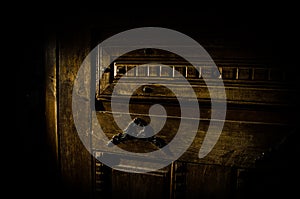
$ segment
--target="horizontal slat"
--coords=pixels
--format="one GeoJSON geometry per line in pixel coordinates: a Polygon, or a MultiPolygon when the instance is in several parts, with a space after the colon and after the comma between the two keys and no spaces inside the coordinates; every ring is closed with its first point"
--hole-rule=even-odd
{"type": "MultiPolygon", "coordinates": [[[[156,84],[150,84],[143,85],[143,82],[131,82],[119,83],[118,86],[123,88],[121,90],[115,91],[114,88],[116,84],[114,83],[109,86],[101,95],[98,95],[98,99],[105,99],[110,100],[110,97],[113,92],[117,96],[118,96],[122,102],[122,96],[131,96],[131,98],[135,98],[142,101],[147,99],[151,100],[151,99],[155,100],[155,98],[160,97],[162,101],[176,97],[174,93],[180,93],[180,97],[187,98],[193,97],[195,92],[197,98],[200,100],[209,100],[212,98],[215,100],[224,100],[224,96],[218,93],[223,90],[221,87],[208,87],[204,85],[193,85],[194,94],[190,92],[189,88],[179,83],[167,81],[166,85],[167,87],[156,84]],[[150,88],[151,92],[146,92],[142,89],[145,87],[150,88]],[[137,90],[133,89],[137,87],[139,88],[137,90]],[[131,90],[135,90],[134,94],[131,90]]],[[[296,102],[296,90],[290,89],[271,87],[249,87],[238,84],[237,86],[225,86],[224,89],[226,94],[226,98],[227,102],[231,103],[242,104],[249,104],[284,105],[291,104],[291,102],[296,102]]]]}

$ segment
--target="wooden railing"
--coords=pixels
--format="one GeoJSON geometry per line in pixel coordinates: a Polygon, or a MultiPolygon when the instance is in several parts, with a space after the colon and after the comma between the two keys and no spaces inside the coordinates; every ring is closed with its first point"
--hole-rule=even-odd
{"type": "Polygon", "coordinates": [[[221,78],[224,80],[237,80],[270,81],[285,81],[285,72],[277,68],[271,68],[259,65],[248,65],[248,66],[236,64],[237,65],[221,65],[217,66],[218,72],[211,66],[203,65],[199,65],[195,66],[178,64],[169,65],[151,64],[142,64],[144,65],[129,63],[121,63],[115,62],[113,69],[114,79],[117,79],[123,76],[128,77],[148,77],[157,78],[155,77],[164,78],[174,78],[178,77],[178,73],[175,72],[175,70],[179,72],[182,76],[188,79],[202,79],[204,76],[206,80],[207,79],[221,78]],[[167,70],[167,66],[171,68],[171,70],[167,70]]]}

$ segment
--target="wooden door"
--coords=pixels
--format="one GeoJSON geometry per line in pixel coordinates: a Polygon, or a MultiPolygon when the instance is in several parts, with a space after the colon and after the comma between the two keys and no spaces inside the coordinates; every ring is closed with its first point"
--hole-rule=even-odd
{"type": "MultiPolygon", "coordinates": [[[[222,42],[223,40],[214,39],[210,36],[202,40],[211,53],[223,75],[228,102],[228,108],[222,135],[212,151],[203,159],[198,159],[198,152],[210,122],[210,105],[208,100],[209,94],[205,85],[198,74],[186,68],[176,66],[181,73],[194,78],[190,80],[198,97],[201,110],[201,122],[195,140],[187,151],[176,161],[159,171],[139,174],[116,170],[108,168],[97,161],[89,151],[98,153],[95,143],[90,142],[89,150],[83,145],[77,133],[72,114],[72,93],[75,79],[81,63],[92,49],[101,41],[125,28],[112,28],[110,23],[106,22],[104,27],[92,22],[83,25],[75,23],[61,27],[50,37],[46,52],[46,80],[47,84],[46,93],[47,102],[46,107],[49,143],[57,163],[62,189],[65,193],[86,198],[169,198],[173,199],[186,198],[242,198],[246,195],[243,192],[243,182],[249,180],[243,174],[250,170],[255,172],[257,167],[257,159],[271,149],[277,149],[293,129],[295,118],[291,117],[289,111],[295,96],[295,90],[290,88],[288,82],[284,82],[284,74],[288,74],[281,68],[273,68],[258,59],[248,56],[247,52],[238,50],[235,41],[222,42]]],[[[99,115],[103,128],[110,129],[112,133],[108,132],[108,136],[112,136],[116,127],[110,123],[111,119],[108,106],[109,101],[99,97],[100,109],[105,114],[99,115]]],[[[133,105],[133,110],[145,112],[151,101],[148,94],[132,101],[133,105]],[[150,99],[147,103],[143,103],[145,99],[150,99]]],[[[113,88],[115,82],[109,78],[114,78],[114,71],[110,70],[104,80],[109,85],[98,89],[113,88]]],[[[205,33],[198,29],[189,27],[186,32],[197,37],[200,42],[205,33]]],[[[152,94],[166,101],[166,89],[159,88],[152,94]]],[[[171,113],[179,114],[174,108],[175,103],[171,100],[164,104],[171,113]]],[[[175,128],[178,121],[173,118],[166,128],[171,129],[175,128]]],[[[149,70],[149,76],[159,74],[158,70],[149,70]]],[[[216,37],[220,37],[216,30],[208,28],[216,37]]],[[[83,100],[82,108],[91,106],[83,100]]],[[[147,76],[147,70],[142,69],[143,74],[147,76]]],[[[82,92],[88,92],[87,88],[83,88],[82,92]]],[[[86,112],[87,118],[92,113],[86,112]]],[[[171,74],[161,73],[167,77],[171,74]]],[[[173,84],[177,89],[180,85],[173,84]]],[[[172,138],[172,133],[167,136],[172,138]]],[[[118,19],[114,19],[117,25],[118,19]]]]}

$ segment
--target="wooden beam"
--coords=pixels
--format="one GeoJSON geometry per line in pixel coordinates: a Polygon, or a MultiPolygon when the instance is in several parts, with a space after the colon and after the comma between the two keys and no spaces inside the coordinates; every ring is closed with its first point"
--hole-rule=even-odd
{"type": "MultiPolygon", "coordinates": [[[[58,107],[58,129],[59,135],[60,161],[60,165],[62,180],[64,185],[64,189],[73,194],[84,194],[85,198],[89,198],[92,191],[92,156],[82,142],[78,135],[73,118],[73,114],[79,114],[72,112],[72,92],[75,79],[76,79],[77,73],[83,61],[90,51],[90,32],[88,28],[69,27],[60,35],[59,46],[59,69],[58,73],[59,79],[58,84],[59,88],[58,107]]],[[[90,112],[90,101],[85,99],[80,105],[80,108],[87,111],[85,115],[87,120],[82,122],[89,122],[90,112]]],[[[89,92],[90,88],[83,84],[82,91],[83,93],[89,92]]],[[[87,76],[87,81],[90,81],[90,71],[84,71],[87,76]]],[[[90,141],[86,140],[87,144],[90,141]]]]}

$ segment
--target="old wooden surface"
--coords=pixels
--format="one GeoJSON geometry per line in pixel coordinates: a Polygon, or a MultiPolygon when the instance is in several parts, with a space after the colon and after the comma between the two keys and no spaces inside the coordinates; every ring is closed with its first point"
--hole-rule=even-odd
{"type": "MultiPolygon", "coordinates": [[[[180,158],[172,163],[171,169],[170,198],[245,198],[248,191],[255,187],[255,180],[249,183],[248,175],[258,175],[255,170],[260,171],[258,163],[264,155],[278,149],[295,128],[295,118],[291,111],[295,104],[296,100],[295,96],[296,90],[293,86],[289,86],[288,82],[278,81],[268,78],[258,79],[253,75],[251,80],[247,79],[231,80],[224,80],[227,105],[227,110],[221,135],[213,149],[206,157],[199,159],[198,154],[209,126],[218,124],[218,122],[211,123],[211,109],[210,96],[218,97],[218,89],[211,88],[212,93],[208,93],[208,89],[203,80],[190,80],[197,97],[200,109],[200,118],[190,118],[190,122],[201,121],[194,140],[190,146],[180,158]],[[249,188],[245,191],[243,185],[244,180],[249,188]]],[[[129,77],[122,83],[118,82],[118,77],[97,96],[96,107],[97,120],[92,122],[99,124],[109,140],[122,131],[114,121],[115,117],[122,120],[123,116],[130,113],[132,118],[137,116],[149,121],[148,111],[153,104],[159,104],[163,105],[168,115],[166,124],[157,135],[167,141],[171,141],[177,132],[180,121],[180,107],[173,90],[183,95],[187,100],[191,96],[186,87],[170,77],[165,79],[168,88],[157,84],[145,85],[152,90],[148,93],[144,92],[143,82],[135,81],[135,77],[129,77]],[[124,97],[130,97],[130,103],[128,112],[111,112],[111,95],[117,84],[124,84],[123,89],[116,94],[114,105],[121,110],[124,105],[124,97]],[[138,88],[132,93],[132,87],[138,88]]],[[[153,144],[136,140],[122,143],[117,146],[127,151],[139,153],[151,152],[157,150],[153,144]]],[[[106,152],[102,147],[105,143],[98,138],[99,132],[93,131],[93,150],[106,152]]],[[[188,131],[189,122],[182,127],[188,131]]],[[[269,175],[266,168],[261,175],[269,175]]],[[[127,155],[120,152],[122,158],[126,159],[127,155]]],[[[191,111],[193,107],[185,107],[191,111]]],[[[128,187],[138,187],[132,184],[128,187]]],[[[187,142],[183,138],[182,143],[187,142]]],[[[177,148],[183,148],[179,144],[177,148]]],[[[275,165],[267,165],[271,168],[275,165]]]]}
{"type": "Polygon", "coordinates": [[[56,47],[57,41],[56,34],[53,32],[49,35],[46,46],[47,48],[45,51],[46,55],[45,56],[45,86],[46,84],[45,93],[45,103],[46,125],[47,132],[46,136],[47,144],[50,149],[49,155],[51,160],[55,165],[56,169],[59,170],[59,155],[58,142],[57,119],[58,118],[57,111],[57,70],[56,72],[57,67],[56,63],[57,63],[56,55],[57,45],[56,47]]]}
{"type": "MultiPolygon", "coordinates": [[[[80,66],[84,59],[90,51],[90,41],[89,32],[82,29],[80,30],[75,27],[71,27],[59,35],[59,58],[58,85],[59,88],[58,93],[58,112],[59,150],[61,176],[65,191],[73,195],[80,194],[85,194],[84,197],[89,198],[92,194],[92,176],[91,155],[82,143],[77,133],[74,123],[72,112],[72,92],[74,81],[80,66]]],[[[84,109],[90,105],[83,101],[80,105],[84,109]]],[[[86,112],[86,117],[89,118],[89,112],[86,112]]],[[[83,88],[87,90],[90,88],[83,88]]]]}
{"type": "MultiPolygon", "coordinates": [[[[226,93],[228,97],[228,108],[224,127],[220,138],[212,151],[203,159],[198,158],[198,152],[209,125],[210,113],[209,95],[204,84],[195,84],[194,88],[196,92],[200,103],[201,111],[200,125],[195,140],[183,156],[167,168],[166,173],[158,175],[134,174],[113,170],[105,170],[108,177],[105,188],[109,189],[110,196],[117,198],[121,197],[136,198],[199,198],[231,198],[235,196],[237,191],[247,179],[242,173],[252,169],[254,174],[256,170],[256,159],[266,152],[280,144],[293,127],[293,122],[289,107],[291,99],[295,99],[294,92],[273,85],[255,84],[248,82],[242,85],[227,81],[226,93]]],[[[46,72],[47,77],[46,100],[49,135],[49,142],[54,153],[57,158],[64,190],[75,195],[79,193],[85,193],[84,198],[92,197],[94,189],[93,185],[97,179],[94,175],[96,171],[93,158],[84,146],[77,134],[72,115],[72,89],[76,75],[81,63],[90,50],[92,45],[126,28],[126,19],[110,13],[105,13],[111,18],[110,22],[103,20],[101,24],[96,20],[95,24],[96,30],[84,26],[60,27],[58,33],[57,42],[51,41],[47,47],[46,72]]],[[[226,30],[234,34],[223,35],[217,25],[209,26],[203,22],[197,22],[198,26],[206,25],[209,31],[195,28],[195,23],[177,27],[178,20],[164,19],[160,24],[168,24],[168,27],[174,26],[198,40],[218,63],[223,63],[227,60],[243,60],[247,58],[246,64],[252,64],[250,60],[256,60],[257,56],[270,61],[270,52],[266,51],[270,44],[266,43],[262,46],[250,45],[248,39],[240,43],[238,35],[242,33],[231,27],[226,30]]],[[[166,98],[168,91],[157,88],[150,98],[138,90],[132,100],[131,113],[148,114],[149,105],[154,102],[161,102],[166,106],[167,112],[174,116],[169,118],[166,125],[159,135],[170,141],[176,132],[179,119],[178,111],[173,99],[166,98]]],[[[97,113],[97,120],[109,139],[117,133],[122,131],[114,122],[109,106],[110,100],[109,95],[114,87],[113,83],[99,100],[103,105],[97,113]]],[[[138,152],[144,152],[156,150],[150,143],[128,142],[119,146],[125,149],[138,152]]],[[[96,152],[101,148],[101,140],[93,139],[89,144],[96,152]]],[[[82,99],[82,110],[90,105],[85,103],[86,99],[82,99]]],[[[171,85],[176,89],[186,89],[176,85],[171,85]]],[[[259,79],[265,74],[263,72],[255,78],[259,79]]],[[[90,122],[89,113],[87,111],[86,119],[90,122]]],[[[104,197],[101,191],[97,197],[104,197]]],[[[278,69],[283,67],[280,62],[278,69]]],[[[117,116],[122,118],[122,112],[117,116]]],[[[231,70],[227,75],[231,77],[231,70]]],[[[213,22],[218,24],[219,19],[213,22]]],[[[128,92],[124,89],[123,94],[128,92]]],[[[141,22],[139,18],[136,22],[141,22]]]]}
{"type": "MultiPolygon", "coordinates": [[[[217,143],[208,156],[203,159],[199,159],[197,155],[211,121],[211,106],[210,99],[212,95],[215,100],[219,100],[218,89],[212,86],[209,91],[203,80],[190,82],[196,95],[200,110],[200,118],[189,118],[191,123],[193,121],[200,121],[198,132],[193,143],[187,152],[182,156],[180,160],[190,162],[212,164],[243,168],[250,168],[255,166],[256,159],[263,153],[276,146],[295,128],[295,118],[290,113],[291,108],[294,107],[295,97],[296,90],[291,87],[287,87],[287,82],[273,82],[268,80],[262,81],[254,81],[250,82],[246,80],[233,81],[225,81],[225,87],[227,107],[226,116],[222,133],[217,143]]],[[[164,106],[168,117],[167,122],[158,135],[169,141],[173,138],[177,131],[180,123],[180,108],[179,103],[174,93],[180,93],[183,98],[187,100],[192,96],[185,86],[176,81],[176,79],[165,78],[167,87],[156,84],[143,85],[142,78],[135,82],[133,77],[127,79],[121,83],[116,80],[107,87],[98,97],[96,107],[98,120],[103,130],[109,138],[122,131],[116,124],[112,115],[111,102],[111,96],[116,85],[120,84],[124,84],[121,91],[115,92],[114,104],[115,110],[119,113],[114,113],[114,117],[122,118],[122,116],[130,113],[132,118],[138,116],[149,120],[148,112],[151,106],[155,104],[160,104],[164,106]],[[125,101],[123,97],[130,97],[130,103],[128,112],[122,112],[125,101]],[[145,86],[152,89],[150,93],[143,92],[145,86]],[[132,93],[133,87],[138,88],[132,93]]],[[[138,145],[132,143],[128,143],[128,150],[138,151],[138,145]]],[[[99,141],[95,139],[94,148],[101,148],[99,141]]],[[[150,151],[154,149],[145,149],[149,144],[139,146],[143,150],[150,151]]],[[[193,111],[193,107],[186,106],[186,110],[193,111]]],[[[215,125],[222,121],[216,121],[215,125]]],[[[210,79],[206,81],[214,81],[210,79]]],[[[188,124],[184,128],[188,128],[188,124]]]]}
{"type": "MultiPolygon", "coordinates": [[[[287,132],[291,131],[291,127],[283,124],[283,125],[255,122],[235,121],[225,121],[224,127],[221,135],[213,150],[203,159],[199,159],[198,155],[200,147],[207,130],[210,121],[200,121],[200,125],[195,140],[185,154],[179,160],[190,162],[213,164],[245,168],[254,167],[256,159],[260,156],[260,154],[269,150],[269,148],[276,146],[285,136],[287,132]]],[[[123,132],[113,121],[112,113],[99,112],[98,115],[99,122],[109,139],[110,138],[118,133],[123,132]]],[[[169,118],[163,129],[157,135],[166,140],[166,141],[170,141],[176,133],[178,129],[178,125],[180,122],[180,118],[169,118]]],[[[149,152],[157,149],[150,143],[145,143],[141,141],[141,144],[136,144],[138,143],[129,141],[121,145],[120,147],[133,152],[149,152]]],[[[95,138],[93,145],[96,150],[102,148],[100,144],[104,144],[95,138]]],[[[96,137],[97,132],[94,132],[96,137]]]]}
{"type": "MultiPolygon", "coordinates": [[[[234,84],[232,83],[230,84],[225,82],[226,99],[228,103],[245,104],[261,104],[270,105],[274,104],[283,105],[288,105],[292,102],[296,102],[295,94],[296,90],[291,88],[290,89],[282,86],[265,86],[260,84],[238,82],[234,84]]],[[[120,83],[123,89],[121,92],[114,92],[114,94],[121,97],[124,96],[130,96],[134,99],[139,97],[142,99],[139,101],[147,100],[148,97],[150,101],[155,100],[155,96],[163,102],[167,99],[176,97],[174,92],[181,92],[181,97],[185,97],[187,98],[192,96],[188,89],[184,85],[180,85],[180,82],[176,82],[176,80],[170,80],[166,79],[166,84],[168,88],[162,86],[157,84],[149,84],[145,85],[141,82],[135,81],[134,82],[134,77],[130,82],[130,80],[120,83]],[[146,93],[142,90],[144,86],[146,86],[152,89],[151,93],[146,93]],[[138,86],[138,89],[133,93],[131,92],[133,88],[138,86]]],[[[209,92],[207,87],[202,80],[198,80],[203,84],[198,84],[193,85],[193,89],[199,101],[204,100],[210,100],[212,96],[216,100],[223,98],[218,96],[219,88],[210,88],[209,92]]],[[[114,90],[115,85],[119,83],[117,82],[110,85],[101,95],[103,97],[109,98],[114,90]]]]}

